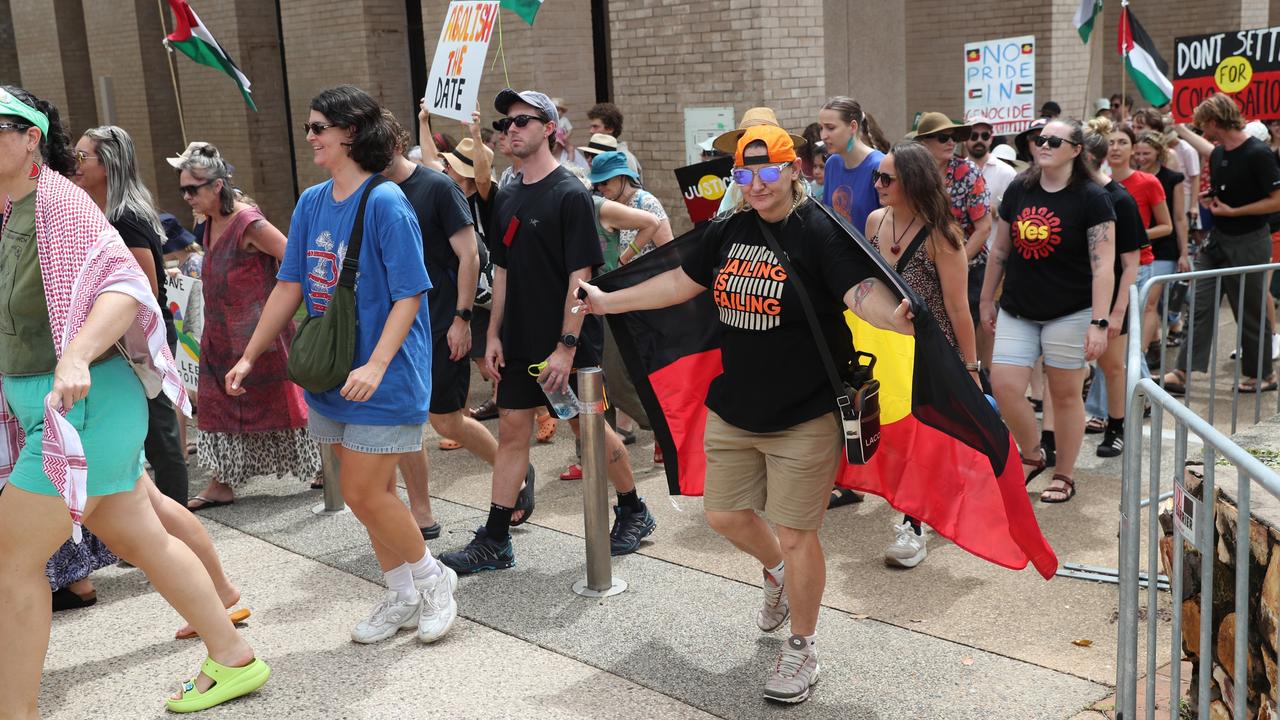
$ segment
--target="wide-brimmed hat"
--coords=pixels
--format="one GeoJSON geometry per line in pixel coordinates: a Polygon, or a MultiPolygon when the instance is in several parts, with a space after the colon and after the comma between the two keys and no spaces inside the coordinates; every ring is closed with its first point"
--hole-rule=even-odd
{"type": "MultiPolygon", "coordinates": [[[[714,149],[728,155],[732,155],[736,153],[738,142],[746,129],[761,125],[781,127],[773,110],[767,107],[754,107],[745,111],[737,128],[721,134],[715,138],[712,144],[714,149]]],[[[798,149],[803,147],[808,143],[804,138],[796,135],[790,135],[794,148],[798,149]]]]}
{"type": "MultiPolygon", "coordinates": [[[[442,156],[453,170],[463,177],[475,179],[475,163],[477,145],[472,137],[466,137],[461,140],[453,150],[442,154],[442,156]]],[[[480,143],[479,147],[489,161],[492,169],[493,150],[486,145],[480,143]]]]}
{"type": "Polygon", "coordinates": [[[162,247],[162,254],[168,254],[184,250],[194,244],[198,244],[197,238],[191,231],[187,230],[175,216],[169,213],[161,213],[159,217],[166,239],[162,247]]]}
{"type": "Polygon", "coordinates": [[[908,138],[919,139],[950,130],[956,130],[959,137],[955,137],[958,143],[968,139],[972,129],[971,125],[967,125],[956,123],[943,113],[935,112],[924,112],[920,117],[915,130],[907,134],[908,138]]]}
{"type": "Polygon", "coordinates": [[[1018,172],[1022,172],[1028,168],[1029,164],[1021,160],[1017,159],[1016,152],[1013,147],[1007,144],[1003,144],[995,147],[989,152],[991,156],[1011,166],[1018,172]]]}
{"type": "Polygon", "coordinates": [[[626,176],[638,181],[638,175],[629,167],[625,154],[617,151],[602,152],[591,161],[591,171],[588,177],[589,182],[593,185],[605,182],[613,177],[626,176]]]}
{"type": "Polygon", "coordinates": [[[735,149],[735,166],[742,167],[746,165],[744,154],[745,148],[755,142],[762,142],[766,147],[768,156],[757,161],[762,164],[787,162],[794,161],[797,157],[795,149],[794,136],[774,125],[758,125],[746,129],[742,132],[735,149]]]}
{"type": "Polygon", "coordinates": [[[166,160],[170,166],[176,169],[180,167],[186,160],[190,158],[193,153],[200,149],[209,145],[209,143],[200,141],[195,141],[190,143],[182,153],[176,156],[167,157],[166,160]]]}
{"type": "Polygon", "coordinates": [[[1026,156],[1030,156],[1030,134],[1041,132],[1046,125],[1055,120],[1044,118],[1037,118],[1024,130],[1016,135],[1014,141],[1015,147],[1019,154],[1026,156]]]}
{"type": "Polygon", "coordinates": [[[578,148],[583,154],[589,157],[604,153],[618,150],[618,140],[613,136],[606,133],[596,133],[591,135],[588,145],[582,146],[578,148]]]}

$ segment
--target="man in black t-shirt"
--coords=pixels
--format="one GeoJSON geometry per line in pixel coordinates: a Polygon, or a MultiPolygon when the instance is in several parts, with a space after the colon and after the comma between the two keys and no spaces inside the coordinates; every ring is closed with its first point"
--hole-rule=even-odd
{"type": "MultiPolygon", "coordinates": [[[[426,267],[432,286],[427,295],[432,343],[432,392],[429,410],[430,424],[441,436],[455,441],[492,466],[498,443],[483,425],[463,412],[468,397],[470,377],[469,352],[473,341],[470,324],[479,269],[478,244],[468,203],[457,185],[441,172],[414,163],[403,156],[412,139],[396,122],[397,146],[391,163],[383,174],[397,183],[414,209],[420,226],[426,267]]],[[[425,539],[438,538],[442,529],[433,517],[428,490],[428,468],[426,448],[403,455],[398,466],[405,480],[410,507],[425,539]]]]}
{"type": "MultiPolygon", "coordinates": [[[[1233,98],[1217,93],[1205,99],[1194,111],[1194,120],[1206,140],[1217,143],[1210,156],[1210,188],[1200,201],[1214,215],[1214,226],[1196,260],[1196,271],[1269,263],[1272,250],[1267,216],[1280,210],[1280,170],[1269,147],[1244,133],[1244,120],[1233,98]]],[[[1220,291],[1227,296],[1233,315],[1239,305],[1239,294],[1243,292],[1244,317],[1235,317],[1242,326],[1242,373],[1246,376],[1238,388],[1244,393],[1276,389],[1270,342],[1259,342],[1272,333],[1263,323],[1263,274],[1248,275],[1242,286],[1239,275],[1223,276],[1220,291]]],[[[1215,283],[1210,281],[1195,284],[1193,337],[1205,339],[1214,338],[1214,310],[1220,298],[1214,296],[1215,283]]],[[[1180,394],[1185,385],[1189,351],[1185,343],[1179,353],[1176,370],[1165,376],[1165,386],[1172,394],[1180,394]]],[[[1190,370],[1207,371],[1212,342],[1205,340],[1191,348],[1190,370]]]]}
{"type": "MultiPolygon", "coordinates": [[[[515,523],[526,521],[533,507],[533,482],[530,474],[524,488],[535,409],[548,404],[543,388],[553,392],[569,385],[572,369],[599,365],[603,341],[601,320],[574,313],[578,280],[589,280],[604,259],[595,228],[592,198],[579,180],[557,163],[550,149],[559,116],[553,102],[541,92],[504,89],[494,101],[513,154],[522,159],[522,179],[498,190],[487,238],[494,267],[493,298],[486,353],[487,372],[498,384],[499,444],[494,470],[491,506],[487,522],[463,550],[442,555],[440,560],[461,574],[513,566],[515,561],[508,528],[516,511],[522,513],[515,523]],[[545,361],[545,367],[536,381],[526,369],[545,361]]],[[[657,524],[637,493],[627,453],[615,431],[605,427],[607,471],[619,498],[611,540],[614,555],[635,552],[642,538],[652,533],[657,524]]]]}

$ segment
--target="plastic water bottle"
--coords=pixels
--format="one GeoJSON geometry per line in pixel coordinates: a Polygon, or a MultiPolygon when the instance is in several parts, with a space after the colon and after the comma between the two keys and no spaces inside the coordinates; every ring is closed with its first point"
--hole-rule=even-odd
{"type": "MultiPolygon", "coordinates": [[[[562,390],[553,391],[539,383],[554,413],[558,419],[567,420],[577,416],[579,412],[579,404],[577,396],[567,382],[562,390]]],[[[547,363],[545,362],[529,366],[529,373],[536,378],[545,370],[547,363]]]]}

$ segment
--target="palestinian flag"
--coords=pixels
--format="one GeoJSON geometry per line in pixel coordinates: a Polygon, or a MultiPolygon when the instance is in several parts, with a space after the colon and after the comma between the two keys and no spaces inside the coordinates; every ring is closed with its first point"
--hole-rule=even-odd
{"type": "Polygon", "coordinates": [[[530,25],[534,24],[535,17],[538,11],[542,7],[543,0],[500,0],[500,7],[510,10],[520,16],[524,21],[530,25]]]}
{"type": "MultiPolygon", "coordinates": [[[[1040,531],[1025,488],[1024,473],[1011,435],[946,340],[929,311],[856,230],[837,218],[852,243],[864,252],[877,269],[876,276],[903,296],[910,297],[917,310],[914,337],[878,330],[848,314],[858,350],[877,355],[876,376],[880,382],[881,440],[877,453],[867,466],[844,465],[838,485],[882,496],[896,509],[918,518],[968,552],[1002,566],[1020,570],[1030,563],[1048,580],[1057,571],[1057,558],[1040,531]]],[[[704,401],[711,381],[722,372],[717,311],[708,292],[670,308],[608,316],[613,332],[662,450],[671,494],[701,495],[706,467],[703,440],[707,411],[704,401]]],[[[702,229],[696,228],[673,241],[596,279],[595,284],[608,292],[630,287],[681,265],[683,255],[702,241],[702,229]]]]}
{"type": "Polygon", "coordinates": [[[1172,100],[1173,86],[1169,78],[1169,66],[1156,50],[1156,45],[1126,5],[1122,8],[1118,26],[1118,49],[1123,58],[1128,73],[1134,80],[1136,86],[1143,98],[1153,106],[1158,107],[1168,104],[1172,100]]]}
{"type": "Polygon", "coordinates": [[[198,63],[212,67],[229,75],[236,83],[245,101],[252,110],[257,111],[256,105],[251,97],[250,82],[200,20],[194,11],[185,0],[169,0],[169,5],[173,12],[175,21],[174,32],[166,37],[165,43],[168,47],[177,49],[198,63]]]}
{"type": "Polygon", "coordinates": [[[1074,17],[1073,23],[1083,42],[1087,44],[1097,17],[1102,11],[1102,0],[1081,0],[1074,17]]]}

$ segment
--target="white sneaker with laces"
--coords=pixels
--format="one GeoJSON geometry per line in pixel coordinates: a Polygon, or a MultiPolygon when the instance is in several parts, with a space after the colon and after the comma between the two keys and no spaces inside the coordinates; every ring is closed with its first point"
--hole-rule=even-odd
{"type": "Polygon", "coordinates": [[[817,681],[820,669],[817,651],[803,636],[792,635],[782,649],[776,662],[774,672],[765,684],[764,695],[766,699],[789,704],[799,704],[809,697],[812,687],[817,681]]]}
{"type": "Polygon", "coordinates": [[[900,525],[894,524],[895,540],[885,551],[885,561],[886,565],[908,568],[913,568],[922,562],[927,556],[927,549],[922,527],[921,533],[917,534],[909,521],[900,525]]]}
{"type": "Polygon", "coordinates": [[[781,585],[777,584],[767,570],[763,570],[764,577],[762,584],[764,602],[761,608],[757,613],[757,625],[763,632],[772,632],[781,626],[789,617],[789,603],[784,592],[785,582],[781,585]]]}
{"type": "Polygon", "coordinates": [[[388,590],[383,600],[376,605],[368,618],[364,619],[353,628],[351,635],[353,641],[366,644],[378,642],[392,636],[401,629],[413,628],[417,625],[422,606],[421,596],[416,593],[407,600],[401,600],[396,591],[388,590]]]}
{"type": "Polygon", "coordinates": [[[457,605],[454,595],[457,584],[457,576],[454,570],[440,563],[443,573],[421,583],[418,587],[422,598],[421,611],[418,621],[417,637],[420,642],[431,643],[443,637],[451,627],[457,617],[457,605]]]}

